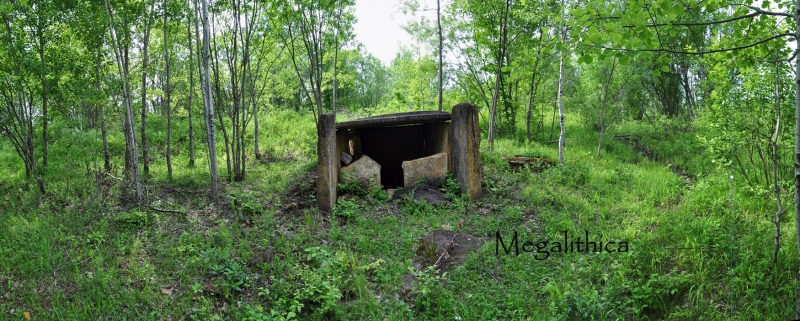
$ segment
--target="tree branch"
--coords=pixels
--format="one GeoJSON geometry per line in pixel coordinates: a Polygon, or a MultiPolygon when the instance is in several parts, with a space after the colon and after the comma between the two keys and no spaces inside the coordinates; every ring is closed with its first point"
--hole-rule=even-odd
{"type": "Polygon", "coordinates": [[[789,62],[794,60],[798,55],[799,50],[795,50],[793,54],[788,58],[782,59],[777,59],[764,61],[762,62],[773,63],[789,62]]]}
{"type": "Polygon", "coordinates": [[[746,7],[756,12],[757,13],[770,16],[780,16],[784,17],[795,18],[795,15],[787,13],[781,12],[775,12],[763,10],[757,7],[752,6],[748,5],[743,5],[746,7]]]}
{"type": "MultiPolygon", "coordinates": [[[[727,19],[702,22],[682,22],[660,23],[655,23],[643,25],[643,26],[648,27],[675,26],[705,26],[728,23],[761,15],[774,16],[780,16],[784,17],[795,18],[795,15],[789,13],[766,11],[756,7],[750,6],[745,6],[754,11],[754,12],[742,16],[732,17],[727,19]]],[[[592,18],[589,20],[598,20],[619,19],[623,16],[607,16],[605,17],[598,17],[592,18]]],[[[637,27],[636,25],[625,25],[622,27],[631,28],[637,27]]]]}
{"type": "Polygon", "coordinates": [[[652,52],[661,52],[677,54],[695,55],[699,55],[732,51],[745,49],[757,46],[782,37],[797,37],[792,33],[783,33],[766,38],[752,43],[740,46],[708,50],[704,51],[686,51],[682,50],[660,49],[646,48],[642,49],[615,48],[602,46],[588,46],[593,48],[606,49],[616,51],[622,51],[629,52],[633,51],[652,52]]]}

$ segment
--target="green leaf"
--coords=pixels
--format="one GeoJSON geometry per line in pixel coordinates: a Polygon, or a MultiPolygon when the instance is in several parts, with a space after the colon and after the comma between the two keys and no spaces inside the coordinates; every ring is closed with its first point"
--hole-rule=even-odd
{"type": "Polygon", "coordinates": [[[670,71],[670,67],[668,66],[662,66],[661,69],[662,72],[666,73],[670,71]]]}

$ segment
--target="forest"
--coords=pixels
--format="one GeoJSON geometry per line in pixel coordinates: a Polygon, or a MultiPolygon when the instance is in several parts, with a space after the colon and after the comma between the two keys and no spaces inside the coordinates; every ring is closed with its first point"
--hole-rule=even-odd
{"type": "Polygon", "coordinates": [[[800,0],[0,0],[0,320],[800,320],[800,67],[797,44],[800,33],[800,0]],[[482,198],[462,194],[452,175],[433,188],[446,197],[442,204],[389,196],[387,190],[340,182],[338,202],[329,214],[317,208],[317,124],[322,114],[334,114],[337,121],[412,111],[446,111],[463,101],[477,105],[482,167],[482,198]],[[376,58],[356,37],[356,1],[381,1],[409,19],[404,28],[415,42],[401,47],[390,63],[376,58]],[[423,244],[430,233],[464,233],[480,241],[477,247],[445,269],[423,244]],[[581,237],[600,243],[601,251],[566,250],[581,237]],[[513,156],[536,160],[520,166],[509,161],[513,156]],[[512,235],[520,247],[511,255],[512,235]]]}

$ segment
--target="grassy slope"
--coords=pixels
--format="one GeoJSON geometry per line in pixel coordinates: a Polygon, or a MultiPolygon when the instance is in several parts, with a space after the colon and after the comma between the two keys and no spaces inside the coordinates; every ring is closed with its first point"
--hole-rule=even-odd
{"type": "MultiPolygon", "coordinates": [[[[448,207],[436,208],[411,202],[389,203],[367,196],[360,202],[342,202],[335,217],[320,217],[313,202],[314,129],[311,119],[288,112],[269,115],[261,140],[269,162],[251,161],[246,183],[225,185],[225,197],[215,205],[205,200],[206,164],[201,144],[196,168],[186,168],[185,134],[178,134],[175,179],[167,181],[163,159],[155,160],[147,194],[154,208],[133,209],[116,174],[93,176],[96,136],[66,134],[52,146],[53,164],[64,164],[48,173],[49,193],[42,199],[22,179],[24,171],[9,145],[0,145],[1,174],[8,179],[0,184],[0,319],[21,319],[26,311],[35,319],[270,320],[286,319],[396,320],[415,319],[459,320],[516,319],[545,320],[658,320],[789,319],[795,300],[797,255],[791,221],[787,215],[780,261],[775,270],[770,263],[773,226],[769,221],[773,205],[769,199],[748,194],[742,183],[711,167],[694,142],[696,131],[664,122],[655,125],[627,123],[617,132],[629,134],[629,138],[608,140],[602,157],[595,158],[596,136],[573,121],[568,124],[567,164],[537,173],[511,171],[500,155],[521,154],[558,158],[553,144],[524,143],[521,139],[500,139],[494,152],[483,152],[485,198],[472,204],[459,197],[448,207]],[[486,238],[488,243],[438,283],[436,274],[421,272],[421,280],[428,280],[408,303],[398,298],[420,237],[442,227],[486,238]],[[495,256],[494,232],[507,234],[517,230],[522,240],[558,239],[565,230],[574,236],[588,230],[592,237],[629,242],[628,253],[558,253],[542,261],[529,254],[495,256]]],[[[121,136],[111,138],[113,148],[123,148],[121,136]]],[[[155,132],[161,123],[156,117],[151,126],[155,132]]],[[[546,132],[537,141],[547,141],[546,132]]]]}

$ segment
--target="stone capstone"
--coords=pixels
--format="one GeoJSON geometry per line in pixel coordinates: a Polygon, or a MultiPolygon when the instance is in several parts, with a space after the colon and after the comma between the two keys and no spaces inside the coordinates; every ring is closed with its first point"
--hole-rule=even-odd
{"type": "Polygon", "coordinates": [[[369,189],[376,186],[381,186],[381,165],[380,165],[369,157],[365,155],[349,165],[341,169],[342,176],[341,178],[342,182],[346,184],[354,181],[358,181],[364,189],[369,189]]]}
{"type": "Polygon", "coordinates": [[[439,153],[434,155],[413,160],[403,162],[402,167],[404,179],[404,187],[408,188],[413,186],[420,180],[427,184],[434,185],[446,178],[447,168],[448,162],[446,153],[439,153]]]}

